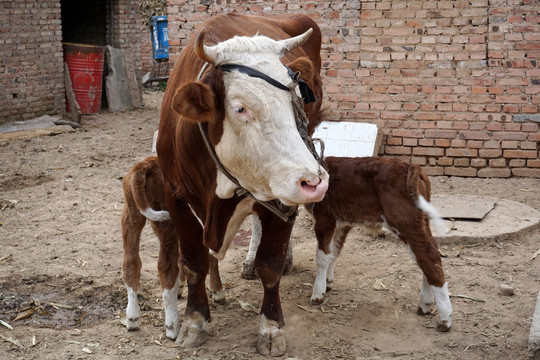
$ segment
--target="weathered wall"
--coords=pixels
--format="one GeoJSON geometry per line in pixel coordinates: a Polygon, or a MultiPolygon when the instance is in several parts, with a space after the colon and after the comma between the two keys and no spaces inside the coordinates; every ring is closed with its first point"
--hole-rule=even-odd
{"type": "Polygon", "coordinates": [[[370,122],[378,124],[385,134],[381,154],[402,158],[421,165],[431,175],[446,175],[492,177],[527,176],[540,177],[539,143],[540,101],[540,2],[536,0],[472,0],[440,1],[428,0],[406,1],[402,0],[346,1],[248,1],[168,0],[170,50],[172,63],[193,34],[195,26],[213,14],[228,12],[259,14],[266,12],[274,14],[304,13],[316,20],[323,33],[323,81],[327,100],[335,120],[370,122]]]}
{"type": "Polygon", "coordinates": [[[45,114],[61,111],[64,105],[64,84],[62,52],[61,11],[59,0],[10,1],[6,0],[0,0],[0,123],[18,120],[25,120],[45,114]]]}
{"type": "MultiPolygon", "coordinates": [[[[4,123],[29,119],[46,114],[60,114],[65,112],[65,97],[62,41],[63,37],[61,0],[0,0],[0,124],[4,123]]],[[[126,57],[127,65],[134,69],[140,79],[142,70],[141,51],[142,34],[140,22],[139,2],[135,0],[113,0],[112,45],[123,50],[126,57]]],[[[106,8],[106,43],[110,44],[111,36],[110,1],[101,0],[94,2],[106,8]]],[[[99,34],[100,45],[103,41],[103,34],[99,34]]],[[[87,4],[91,9],[93,4],[87,4]]],[[[82,41],[83,37],[77,37],[82,41]]]]}

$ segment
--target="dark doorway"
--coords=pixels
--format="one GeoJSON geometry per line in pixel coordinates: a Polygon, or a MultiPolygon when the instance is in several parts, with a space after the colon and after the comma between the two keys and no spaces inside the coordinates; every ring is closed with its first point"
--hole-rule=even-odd
{"type": "Polygon", "coordinates": [[[107,0],[89,0],[83,1],[61,0],[62,37],[63,42],[102,46],[107,45],[107,0]]]}

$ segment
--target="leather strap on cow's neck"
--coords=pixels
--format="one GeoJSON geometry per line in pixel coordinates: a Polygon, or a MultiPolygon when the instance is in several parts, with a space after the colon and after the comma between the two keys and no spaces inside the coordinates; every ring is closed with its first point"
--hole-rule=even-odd
{"type": "MultiPolygon", "coordinates": [[[[263,201],[256,199],[255,196],[239,184],[238,180],[225,168],[217,156],[213,147],[209,140],[206,129],[203,126],[201,122],[197,122],[201,135],[209,153],[219,170],[232,182],[238,187],[234,190],[237,196],[247,195],[261,205],[269,210],[285,222],[289,223],[293,223],[298,213],[298,206],[287,206],[281,203],[279,200],[263,201]]],[[[198,76],[197,81],[199,81],[204,71],[208,68],[209,64],[205,63],[198,76]]]]}

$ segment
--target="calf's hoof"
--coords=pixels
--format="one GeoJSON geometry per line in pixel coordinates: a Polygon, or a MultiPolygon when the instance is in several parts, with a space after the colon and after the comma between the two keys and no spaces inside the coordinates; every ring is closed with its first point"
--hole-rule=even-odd
{"type": "Polygon", "coordinates": [[[128,331],[134,331],[139,329],[139,318],[137,317],[135,318],[127,318],[126,321],[126,327],[128,331]]]}
{"type": "Polygon", "coordinates": [[[439,322],[437,325],[436,330],[440,332],[447,332],[451,329],[451,325],[448,321],[444,320],[443,321],[439,321],[439,322]]]}
{"type": "Polygon", "coordinates": [[[317,296],[312,296],[310,300],[311,302],[311,304],[316,305],[322,304],[324,300],[324,295],[323,295],[319,297],[317,296]]]}
{"type": "Polygon", "coordinates": [[[251,280],[255,280],[258,278],[254,264],[255,263],[245,263],[247,262],[243,263],[243,270],[241,276],[244,279],[251,280]]]}
{"type": "Polygon", "coordinates": [[[259,334],[257,341],[257,352],[262,355],[268,356],[268,355],[276,357],[283,355],[286,351],[286,340],[284,332],[280,332],[273,335],[269,334],[259,334]]]}
{"type": "Polygon", "coordinates": [[[285,266],[283,271],[283,275],[289,275],[292,273],[293,269],[293,261],[292,252],[290,256],[288,252],[286,259],[285,266]]]}
{"type": "Polygon", "coordinates": [[[432,314],[432,310],[431,305],[420,306],[420,304],[417,309],[417,314],[420,315],[428,315],[432,314]]]}
{"type": "Polygon", "coordinates": [[[183,348],[192,348],[197,347],[201,345],[206,342],[209,337],[206,327],[206,322],[201,314],[195,313],[186,318],[182,324],[181,328],[175,343],[179,345],[183,348]]]}
{"type": "Polygon", "coordinates": [[[219,291],[211,291],[211,298],[213,301],[214,302],[218,304],[223,305],[226,303],[226,300],[224,292],[221,290],[219,291]]]}

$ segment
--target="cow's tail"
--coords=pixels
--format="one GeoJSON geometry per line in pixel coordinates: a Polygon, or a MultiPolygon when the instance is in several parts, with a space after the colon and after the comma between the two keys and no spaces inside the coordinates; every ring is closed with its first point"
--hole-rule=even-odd
{"type": "Polygon", "coordinates": [[[410,164],[408,170],[407,186],[417,208],[423,211],[429,218],[430,222],[437,234],[445,234],[445,226],[439,211],[430,203],[431,193],[431,185],[428,176],[421,170],[419,166],[410,164]]]}
{"type": "Polygon", "coordinates": [[[159,210],[157,211],[151,208],[150,203],[147,197],[146,185],[148,176],[152,176],[152,169],[147,167],[150,164],[144,164],[145,166],[138,167],[133,173],[130,185],[134,200],[141,214],[151,221],[158,221],[158,222],[170,220],[169,212],[165,210],[159,210]]]}

